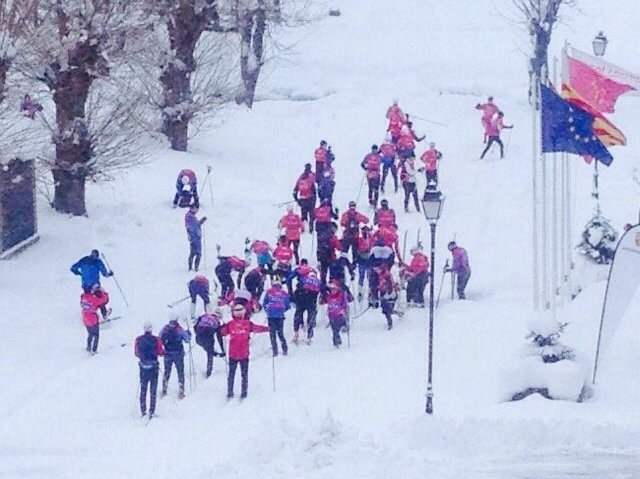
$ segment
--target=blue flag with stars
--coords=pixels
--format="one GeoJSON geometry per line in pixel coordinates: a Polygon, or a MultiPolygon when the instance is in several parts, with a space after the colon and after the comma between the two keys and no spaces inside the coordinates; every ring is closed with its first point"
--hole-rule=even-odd
{"type": "Polygon", "coordinates": [[[563,99],[550,88],[541,84],[541,122],[542,152],[566,152],[581,155],[588,155],[608,166],[612,163],[613,158],[603,143],[598,139],[593,130],[594,116],[580,108],[563,99]]]}

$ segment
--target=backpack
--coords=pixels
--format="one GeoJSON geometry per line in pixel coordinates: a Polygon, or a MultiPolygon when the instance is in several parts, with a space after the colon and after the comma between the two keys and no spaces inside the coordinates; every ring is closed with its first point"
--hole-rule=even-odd
{"type": "Polygon", "coordinates": [[[140,337],[138,341],[138,350],[140,358],[140,366],[144,369],[150,369],[157,366],[156,339],[155,337],[149,334],[145,334],[140,337]]]}
{"type": "Polygon", "coordinates": [[[197,335],[204,334],[217,331],[220,325],[219,321],[216,317],[212,315],[207,314],[199,317],[194,326],[194,329],[197,335]]]}
{"type": "Polygon", "coordinates": [[[164,346],[167,353],[172,353],[183,352],[182,340],[179,333],[178,329],[174,327],[168,326],[163,330],[161,338],[164,346]]]}

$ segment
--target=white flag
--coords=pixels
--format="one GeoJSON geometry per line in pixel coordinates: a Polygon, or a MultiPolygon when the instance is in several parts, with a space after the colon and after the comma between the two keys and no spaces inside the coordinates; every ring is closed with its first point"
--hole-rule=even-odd
{"type": "Polygon", "coordinates": [[[607,350],[610,343],[624,315],[640,284],[640,225],[636,225],[626,232],[618,243],[610,270],[603,306],[594,365],[593,382],[595,383],[597,368],[607,350]]]}

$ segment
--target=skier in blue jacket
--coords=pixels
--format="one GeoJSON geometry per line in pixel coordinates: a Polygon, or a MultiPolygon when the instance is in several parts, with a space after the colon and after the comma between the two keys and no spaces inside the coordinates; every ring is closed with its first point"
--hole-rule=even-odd
{"type": "Polygon", "coordinates": [[[109,277],[113,275],[113,271],[108,271],[105,265],[101,259],[100,260],[99,250],[93,249],[89,255],[82,258],[70,267],[71,272],[77,275],[81,276],[82,286],[85,293],[90,293],[93,285],[100,285],[100,274],[105,277],[109,277]]]}
{"type": "Polygon", "coordinates": [[[282,286],[278,280],[274,279],[274,283],[266,294],[263,303],[264,310],[267,315],[273,356],[278,356],[278,348],[276,338],[276,333],[280,340],[283,353],[286,357],[288,350],[287,343],[283,331],[284,321],[285,317],[284,314],[290,307],[290,302],[288,293],[283,290],[282,286]]]}

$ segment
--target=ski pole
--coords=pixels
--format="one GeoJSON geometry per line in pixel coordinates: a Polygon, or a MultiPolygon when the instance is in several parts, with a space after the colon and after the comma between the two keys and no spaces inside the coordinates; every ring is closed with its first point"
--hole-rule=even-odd
{"type": "Polygon", "coordinates": [[[272,376],[273,390],[275,393],[276,389],[276,382],[275,363],[275,357],[276,356],[272,355],[272,376]]]}
{"type": "Polygon", "coordinates": [[[359,204],[359,199],[361,195],[365,181],[366,173],[363,173],[363,174],[360,186],[356,199],[356,204],[359,204]]]}
{"type": "Polygon", "coordinates": [[[449,260],[447,259],[444,266],[443,271],[442,277],[435,306],[436,310],[438,306],[441,294],[443,287],[446,274],[447,274],[447,270],[449,266],[449,260]]]}
{"type": "MultiPolygon", "coordinates": [[[[214,204],[214,200],[212,186],[212,181],[214,180],[210,180],[208,184],[209,188],[210,198],[211,205],[213,208],[214,204]]],[[[212,167],[209,165],[207,165],[207,178],[209,177],[212,170],[212,167]]]]}
{"type": "Polygon", "coordinates": [[[444,123],[432,120],[419,116],[418,116],[414,114],[410,114],[411,118],[417,119],[432,124],[445,127],[448,127],[448,125],[444,123]]]}
{"type": "Polygon", "coordinates": [[[454,300],[454,296],[455,284],[456,280],[455,276],[452,271],[451,274],[451,298],[452,302],[454,300]]]}
{"type": "Polygon", "coordinates": [[[202,229],[202,252],[203,258],[204,270],[206,273],[207,269],[207,256],[206,251],[207,253],[206,244],[206,237],[204,224],[201,225],[202,229]]]}
{"type": "Polygon", "coordinates": [[[190,295],[188,295],[175,301],[171,303],[167,304],[168,309],[169,308],[172,308],[185,301],[189,299],[190,299],[190,295]]]}
{"type": "Polygon", "coordinates": [[[101,254],[102,258],[107,266],[107,267],[111,273],[111,277],[113,278],[116,285],[127,307],[129,307],[129,304],[123,291],[106,257],[103,252],[101,254]]]}
{"type": "Polygon", "coordinates": [[[509,131],[509,136],[508,136],[506,145],[504,151],[504,156],[507,156],[511,139],[512,133],[512,128],[510,128],[509,131]]]}

